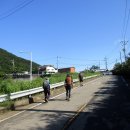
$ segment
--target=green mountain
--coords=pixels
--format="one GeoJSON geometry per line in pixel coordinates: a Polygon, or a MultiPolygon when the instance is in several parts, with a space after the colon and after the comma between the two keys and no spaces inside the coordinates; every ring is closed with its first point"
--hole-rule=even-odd
{"type": "MultiPolygon", "coordinates": [[[[27,60],[19,57],[1,48],[0,49],[0,73],[5,73],[9,74],[15,72],[20,73],[26,71],[30,72],[30,60],[27,60]]],[[[32,73],[37,73],[38,71],[38,67],[42,65],[40,65],[34,62],[32,62],[32,73]]]]}

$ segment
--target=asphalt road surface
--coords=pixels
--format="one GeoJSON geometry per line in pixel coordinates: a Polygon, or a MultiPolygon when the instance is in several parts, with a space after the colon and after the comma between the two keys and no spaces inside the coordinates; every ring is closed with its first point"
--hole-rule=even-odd
{"type": "MultiPolygon", "coordinates": [[[[128,88],[122,78],[111,75],[108,75],[86,82],[83,87],[79,87],[72,89],[72,93],[70,101],[65,100],[65,93],[59,95],[50,99],[49,103],[45,103],[42,101],[36,104],[33,104],[36,106],[29,108],[31,109],[19,109],[15,111],[15,115],[10,115],[10,117],[6,117],[5,119],[0,119],[0,130],[100,130],[107,130],[117,128],[117,123],[119,120],[118,118],[123,115],[122,114],[118,115],[121,111],[119,111],[121,107],[120,104],[120,100],[115,96],[119,95],[119,90],[123,88],[128,88]],[[117,107],[119,112],[118,114],[117,112],[117,107]],[[113,125],[113,121],[115,121],[114,123],[113,125]]],[[[126,124],[128,123],[126,121],[127,120],[120,122],[121,126],[118,128],[122,128],[123,125],[124,121],[127,126],[126,127],[126,128],[130,126],[126,124]]],[[[125,95],[120,95],[124,99],[126,99],[125,95]]],[[[129,91],[124,91],[127,92],[129,91]]],[[[123,99],[122,102],[124,101],[123,99]]],[[[127,105],[129,104],[124,104],[127,105]]]]}
{"type": "Polygon", "coordinates": [[[104,80],[103,82],[100,80],[102,83],[101,87],[102,86],[99,90],[100,91],[95,92],[93,99],[85,106],[83,110],[75,120],[73,120],[68,127],[67,130],[130,130],[130,87],[126,82],[123,77],[109,76],[103,78],[104,80]],[[104,78],[109,78],[105,80],[104,78]]]}

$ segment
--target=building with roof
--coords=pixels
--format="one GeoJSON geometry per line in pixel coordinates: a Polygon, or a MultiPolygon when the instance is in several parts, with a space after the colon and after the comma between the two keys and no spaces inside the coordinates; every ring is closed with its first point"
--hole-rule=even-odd
{"type": "Polygon", "coordinates": [[[63,73],[67,72],[68,73],[75,73],[75,67],[68,67],[66,68],[62,68],[58,69],[58,72],[63,73]]]}

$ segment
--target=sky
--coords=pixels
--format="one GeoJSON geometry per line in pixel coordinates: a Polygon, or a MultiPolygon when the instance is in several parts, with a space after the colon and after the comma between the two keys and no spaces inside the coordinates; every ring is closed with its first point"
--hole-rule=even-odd
{"type": "Polygon", "coordinates": [[[17,56],[30,60],[31,54],[32,52],[32,60],[37,63],[41,65],[53,65],[59,68],[71,67],[75,67],[77,71],[81,71],[85,69],[89,69],[93,65],[100,66],[101,69],[112,69],[115,63],[120,62],[124,60],[123,45],[122,41],[128,41],[126,45],[126,54],[130,53],[130,47],[129,43],[130,35],[130,20],[129,22],[130,0],[0,0],[0,48],[4,49],[17,56]],[[20,53],[21,50],[25,53],[20,53]]]}

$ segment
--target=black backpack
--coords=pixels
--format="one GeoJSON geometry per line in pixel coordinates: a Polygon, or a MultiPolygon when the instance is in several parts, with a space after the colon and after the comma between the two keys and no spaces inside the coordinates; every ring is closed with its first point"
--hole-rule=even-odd
{"type": "Polygon", "coordinates": [[[43,88],[46,89],[50,89],[50,85],[48,80],[45,80],[43,83],[43,88]]]}

